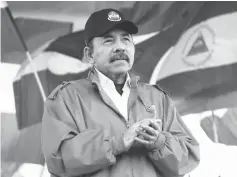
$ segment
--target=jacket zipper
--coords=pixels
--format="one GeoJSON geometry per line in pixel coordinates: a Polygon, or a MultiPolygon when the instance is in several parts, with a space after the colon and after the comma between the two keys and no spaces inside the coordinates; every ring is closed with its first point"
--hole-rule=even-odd
{"type": "MultiPolygon", "coordinates": [[[[130,118],[129,114],[130,110],[129,108],[128,110],[128,120],[125,120],[127,119],[125,119],[122,115],[122,118],[125,124],[127,129],[131,127],[130,126],[129,121],[128,121],[130,118]]],[[[133,165],[132,158],[130,159],[131,161],[132,175],[133,176],[134,176],[133,165]]],[[[101,97],[102,99],[103,97],[101,93],[101,90],[97,84],[96,85],[99,91],[99,93],[101,97]]],[[[134,103],[133,101],[133,103],[132,106],[134,103]]]]}

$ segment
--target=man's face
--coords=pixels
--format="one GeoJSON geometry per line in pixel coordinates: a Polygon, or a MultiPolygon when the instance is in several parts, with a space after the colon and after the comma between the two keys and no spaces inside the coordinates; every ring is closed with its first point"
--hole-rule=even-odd
{"type": "Polygon", "coordinates": [[[104,36],[102,37],[96,37],[92,40],[93,48],[93,56],[95,64],[95,67],[101,72],[107,76],[112,75],[120,74],[124,74],[128,72],[132,67],[134,60],[135,49],[132,37],[130,34],[122,30],[117,29],[111,31],[104,36]]]}

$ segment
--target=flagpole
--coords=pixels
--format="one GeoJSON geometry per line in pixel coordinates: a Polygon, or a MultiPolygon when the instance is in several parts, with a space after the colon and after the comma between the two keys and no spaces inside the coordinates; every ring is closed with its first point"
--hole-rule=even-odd
{"type": "Polygon", "coordinates": [[[213,110],[211,111],[212,113],[212,119],[213,125],[212,126],[213,130],[214,142],[217,143],[218,143],[219,139],[218,141],[218,136],[217,127],[215,115],[213,110]]]}
{"type": "Polygon", "coordinates": [[[45,93],[41,82],[35,67],[33,64],[31,55],[28,50],[28,49],[20,32],[16,24],[15,23],[14,19],[9,8],[8,9],[8,5],[7,2],[3,1],[1,3],[1,7],[4,7],[6,11],[9,16],[10,20],[11,20],[13,25],[20,40],[22,44],[26,54],[27,58],[29,61],[33,70],[34,76],[35,78],[40,91],[43,101],[47,100],[46,99],[45,93]]]}
{"type": "MultiPolygon", "coordinates": [[[[8,5],[7,2],[3,1],[1,1],[0,4],[1,8],[5,8],[6,11],[9,16],[10,19],[14,27],[24,49],[28,60],[29,61],[31,66],[33,70],[34,76],[35,78],[40,91],[40,93],[44,102],[46,101],[46,98],[44,90],[41,82],[35,67],[32,61],[33,61],[32,57],[29,51],[28,50],[28,49],[22,36],[16,24],[15,23],[14,19],[9,8],[8,9],[8,5]]],[[[41,177],[42,177],[45,167],[44,165],[41,171],[40,176],[41,177]]]]}

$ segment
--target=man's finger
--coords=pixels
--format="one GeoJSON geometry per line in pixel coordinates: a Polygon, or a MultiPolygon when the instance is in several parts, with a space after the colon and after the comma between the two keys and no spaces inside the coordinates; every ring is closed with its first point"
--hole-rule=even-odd
{"type": "Polygon", "coordinates": [[[157,121],[153,121],[152,120],[151,125],[155,130],[161,130],[161,128],[159,124],[160,123],[155,122],[157,121]]]}
{"type": "Polygon", "coordinates": [[[157,137],[158,136],[152,136],[142,131],[141,130],[138,134],[138,135],[142,135],[142,138],[143,136],[146,140],[151,141],[156,141],[157,137]]]}
{"type": "Polygon", "coordinates": [[[144,129],[140,126],[137,126],[135,130],[137,133],[143,130],[144,129]]]}
{"type": "Polygon", "coordinates": [[[140,124],[146,125],[149,125],[150,124],[152,119],[148,118],[142,120],[141,119],[140,124]]]}
{"type": "Polygon", "coordinates": [[[151,143],[149,141],[138,138],[140,137],[135,137],[135,141],[139,142],[140,143],[145,145],[149,145],[151,143]]]}
{"type": "Polygon", "coordinates": [[[142,129],[146,131],[147,133],[152,135],[157,136],[157,133],[155,129],[149,126],[145,125],[141,125],[142,129]]]}
{"type": "Polygon", "coordinates": [[[152,108],[153,114],[153,119],[157,119],[157,111],[155,105],[152,105],[151,110],[152,108]]]}
{"type": "Polygon", "coordinates": [[[158,123],[162,123],[162,120],[160,119],[154,119],[154,121],[158,123]]]}

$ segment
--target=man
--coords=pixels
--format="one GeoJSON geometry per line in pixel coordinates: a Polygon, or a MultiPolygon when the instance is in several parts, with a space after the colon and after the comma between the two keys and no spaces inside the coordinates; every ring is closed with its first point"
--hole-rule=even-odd
{"type": "Polygon", "coordinates": [[[167,94],[159,88],[154,86],[139,82],[139,78],[133,74],[129,72],[133,65],[135,49],[133,41],[132,35],[138,32],[136,25],[129,21],[125,20],[119,11],[112,9],[105,9],[91,14],[85,26],[86,38],[85,40],[87,45],[84,50],[84,54],[93,65],[91,70],[87,79],[78,80],[64,83],[56,88],[49,96],[45,104],[42,126],[42,138],[43,150],[48,168],[49,172],[55,176],[63,176],[72,177],[76,176],[111,177],[171,177],[182,176],[195,168],[199,162],[199,144],[191,134],[180,118],[171,100],[167,94]]]}

